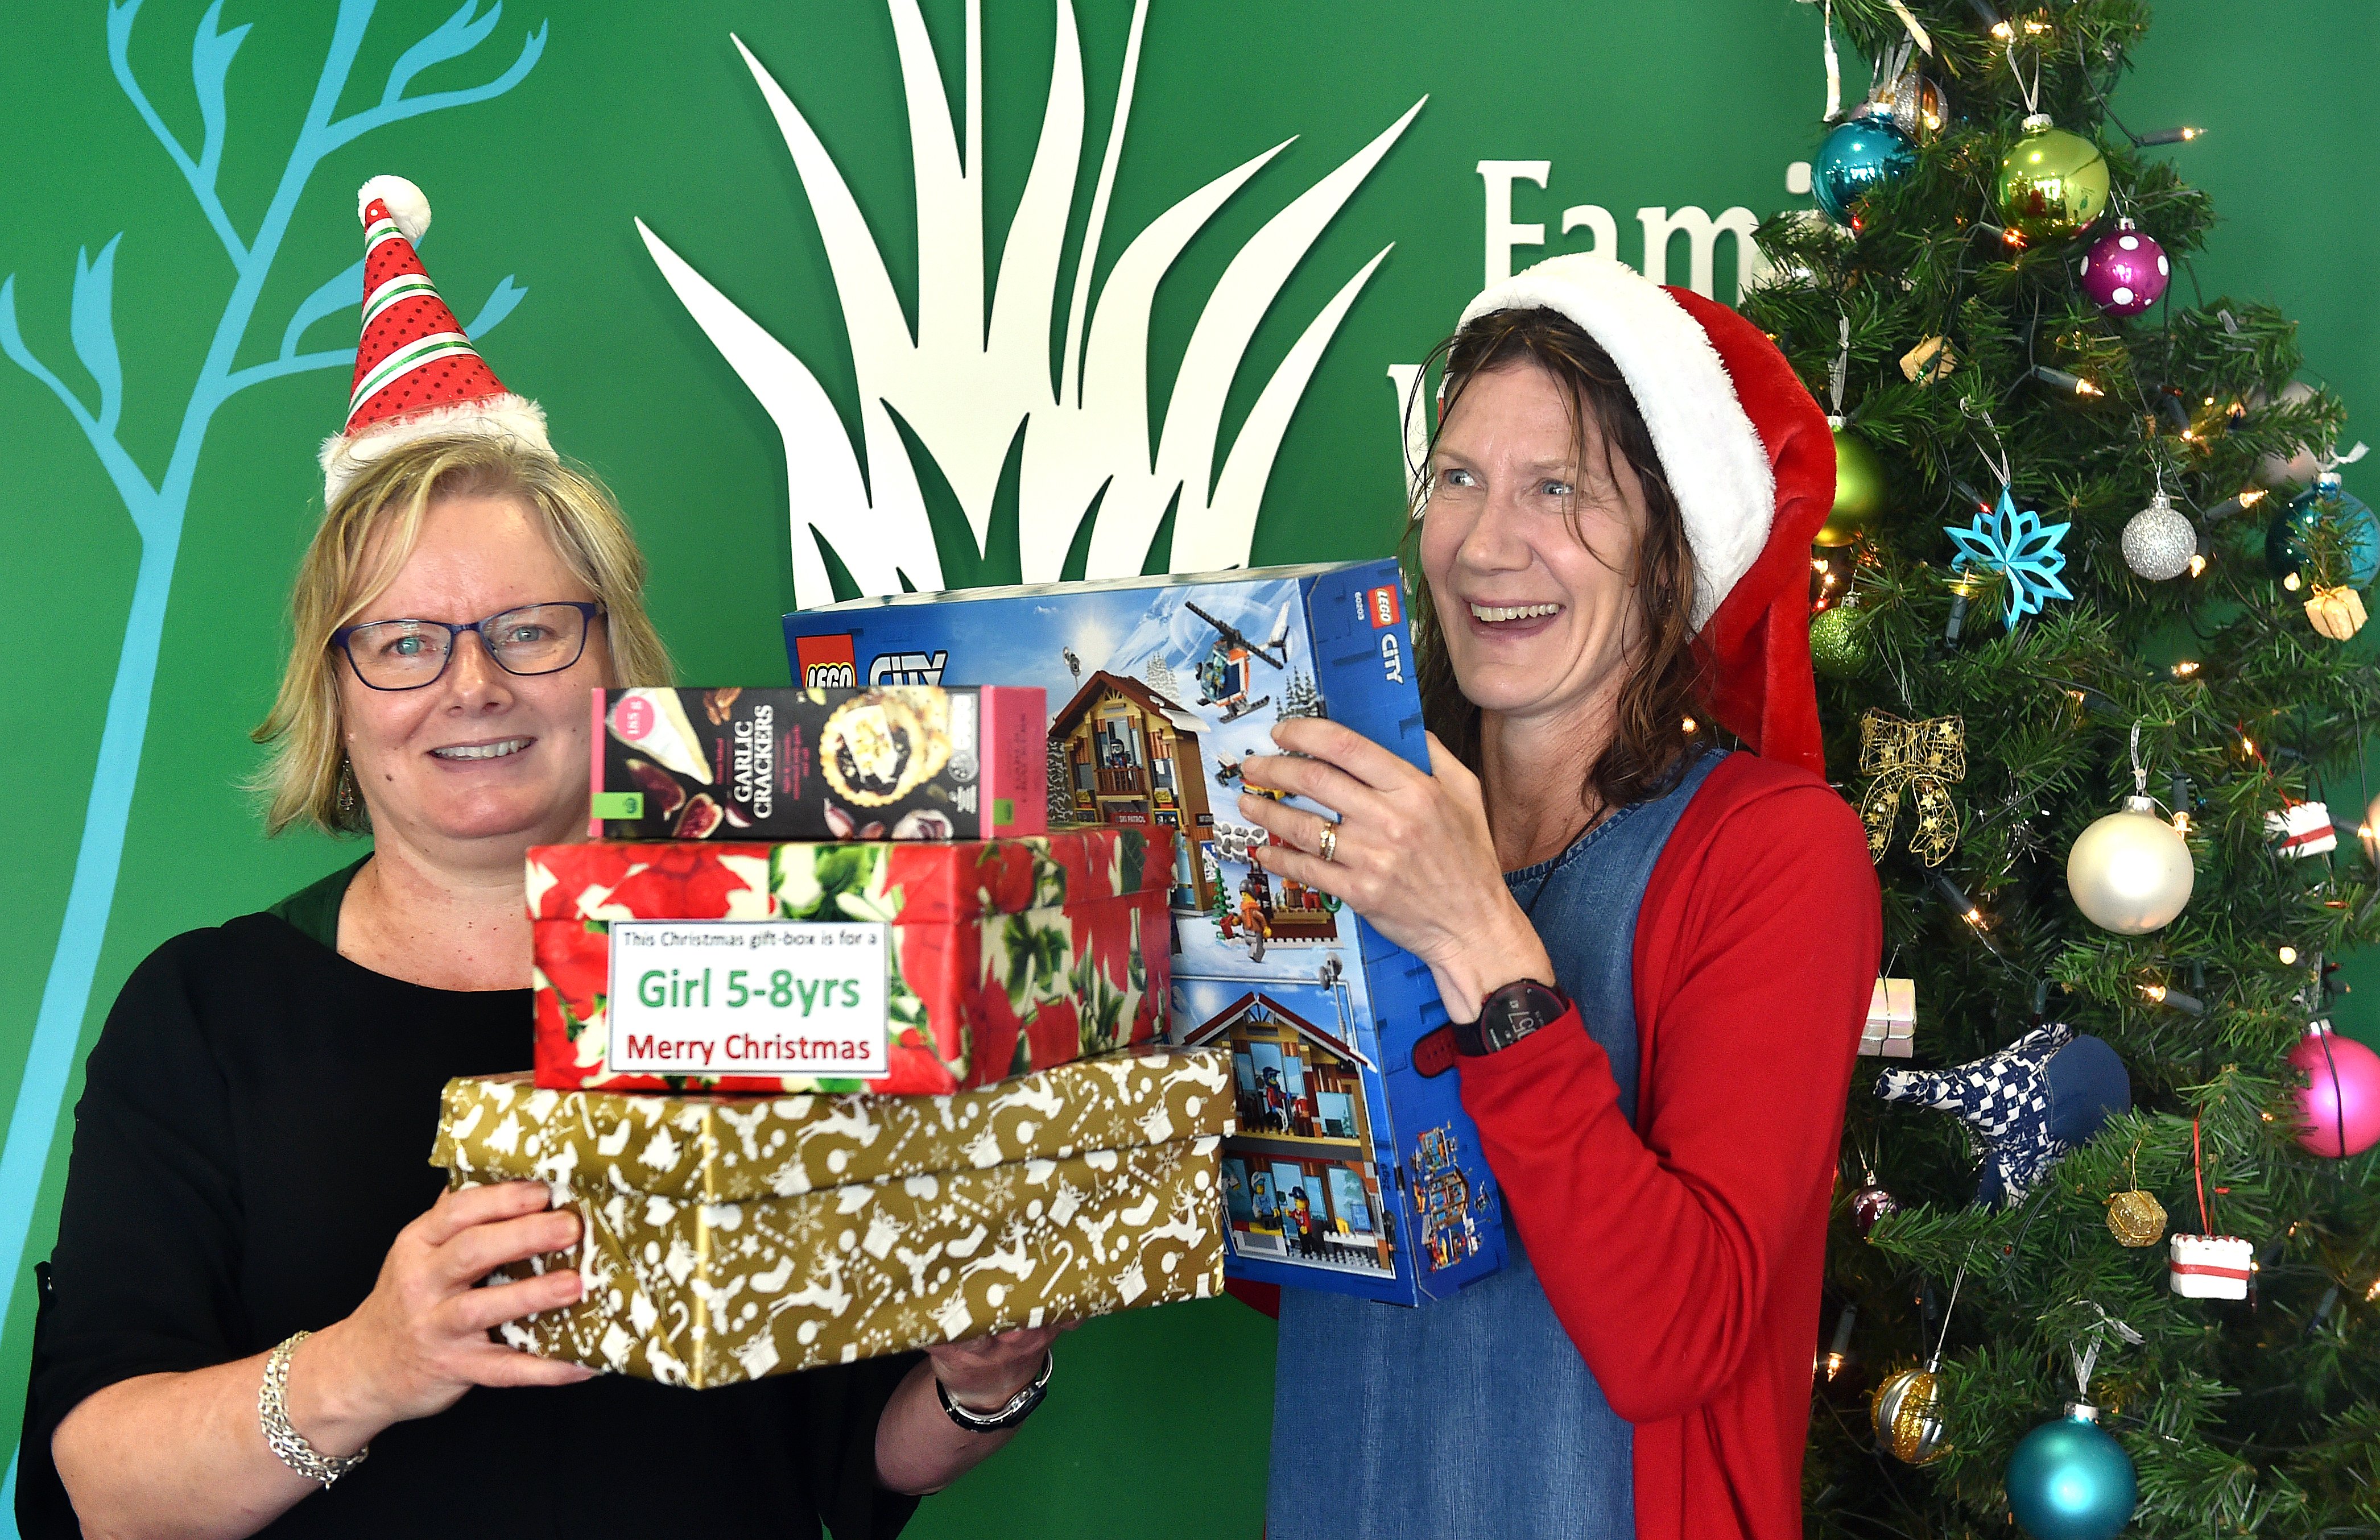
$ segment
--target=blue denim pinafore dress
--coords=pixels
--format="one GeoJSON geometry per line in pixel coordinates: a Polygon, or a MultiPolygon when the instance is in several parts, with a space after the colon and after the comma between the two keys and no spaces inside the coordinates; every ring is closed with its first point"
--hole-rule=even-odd
{"type": "MultiPolygon", "coordinates": [[[[1554,1315],[1513,1227],[1507,1223],[1508,1266],[1449,1299],[1411,1309],[1321,1291],[1282,1289],[1268,1498],[1267,1540],[1633,1539],[1632,1428],[1616,1414],[1554,1315]]],[[[1707,752],[1664,794],[1621,809],[1550,861],[1505,875],[1514,897],[1530,915],[1563,987],[1612,1064],[1622,1113],[1634,1120],[1638,1061],[1632,954],[1637,915],[1652,869],[1687,804],[1723,754],[1707,752]]]]}

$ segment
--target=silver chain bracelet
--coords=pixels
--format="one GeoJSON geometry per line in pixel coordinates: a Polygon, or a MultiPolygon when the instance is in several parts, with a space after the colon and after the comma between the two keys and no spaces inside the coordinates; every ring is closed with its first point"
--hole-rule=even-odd
{"type": "Polygon", "coordinates": [[[267,1360],[257,1403],[261,1429],[273,1452],[294,1472],[327,1488],[369,1457],[369,1445],[348,1457],[325,1456],[314,1449],[293,1426],[287,1413],[285,1399],[290,1363],[296,1348],[313,1333],[300,1329],[275,1347],[267,1360]]]}

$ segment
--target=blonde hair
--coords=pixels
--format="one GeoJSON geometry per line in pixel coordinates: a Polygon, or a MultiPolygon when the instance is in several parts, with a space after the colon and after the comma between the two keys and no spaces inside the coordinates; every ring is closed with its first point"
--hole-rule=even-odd
{"type": "Polygon", "coordinates": [[[643,606],[646,563],[613,497],[597,479],[519,441],[458,432],[415,439],[372,462],[333,501],[300,564],[291,596],[292,650],[272,711],[250,736],[270,750],[251,786],[262,799],[268,836],[301,823],[335,834],[361,834],[368,825],[359,799],[340,806],[346,768],[332,634],[354,620],[391,584],[414,551],[427,510],[445,498],[474,495],[515,498],[537,515],[562,562],[603,607],[614,683],[623,686],[666,685],[673,673],[666,651],[643,606]]]}

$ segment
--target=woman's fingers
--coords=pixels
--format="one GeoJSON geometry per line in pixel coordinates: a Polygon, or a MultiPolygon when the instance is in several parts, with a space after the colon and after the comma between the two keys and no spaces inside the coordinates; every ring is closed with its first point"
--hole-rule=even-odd
{"type": "Polygon", "coordinates": [[[1302,850],[1318,850],[1322,828],[1330,821],[1314,813],[1293,807],[1256,794],[1243,793],[1238,801],[1240,815],[1268,832],[1302,850]]]}
{"type": "Polygon", "coordinates": [[[1326,863],[1318,856],[1291,845],[1269,845],[1256,847],[1251,853],[1268,871],[1334,897],[1370,916],[1371,884],[1365,875],[1340,859],[1326,863]]]}
{"type": "Polygon", "coordinates": [[[473,1227],[547,1209],[551,1201],[550,1191],[543,1182],[522,1180],[451,1190],[442,1193],[431,1207],[409,1225],[417,1239],[432,1247],[442,1246],[459,1233],[473,1227]]]}
{"type": "Polygon", "coordinates": [[[1247,754],[1242,760],[1243,778],[1249,788],[1261,788],[1305,797],[1342,814],[1365,815],[1385,806],[1387,799],[1379,790],[1321,759],[1295,756],[1247,754]]]}
{"type": "Polygon", "coordinates": [[[514,1349],[489,1343],[487,1352],[475,1354],[468,1367],[471,1383],[491,1388],[553,1387],[580,1383],[594,1376],[600,1371],[576,1364],[540,1358],[514,1349]]]}
{"type": "Polygon", "coordinates": [[[544,1311],[567,1307],[584,1297],[583,1277],[576,1268],[565,1268],[522,1279],[468,1289],[448,1301],[438,1312],[440,1328],[460,1334],[479,1335],[504,1323],[544,1311]]]}
{"type": "Polygon", "coordinates": [[[1293,717],[1281,720],[1272,730],[1273,740],[1285,751],[1334,766],[1366,786],[1384,794],[1410,784],[1424,773],[1398,755],[1337,721],[1325,718],[1293,717]]]}
{"type": "Polygon", "coordinates": [[[453,1286],[470,1286],[500,1267],[540,1255],[565,1251],[577,1243],[581,1224],[576,1213],[565,1208],[486,1223],[461,1232],[437,1250],[435,1267],[443,1280],[453,1286]]]}

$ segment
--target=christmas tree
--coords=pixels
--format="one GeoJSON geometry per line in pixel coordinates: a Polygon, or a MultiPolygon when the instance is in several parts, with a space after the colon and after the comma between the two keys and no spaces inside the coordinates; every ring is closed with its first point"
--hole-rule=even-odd
{"type": "Polygon", "coordinates": [[[1280,717],[1319,717],[1328,715],[1325,704],[1319,696],[1309,674],[1304,669],[1293,672],[1284,685],[1281,703],[1277,709],[1280,717]]]}
{"type": "Polygon", "coordinates": [[[2380,526],[2331,472],[2345,408],[2301,384],[2292,323],[2271,307],[2200,293],[2189,268],[2216,215],[2155,147],[2185,131],[2131,132],[2107,100],[2149,18],[2143,0],[2079,0],[2002,13],[1980,0],[1831,0],[1834,31],[1878,68],[1811,158],[1820,216],[1781,216],[1759,233],[1770,276],[1744,303],[1840,421],[1839,503],[1813,558],[1813,638],[1830,769],[1868,822],[1884,896],[1888,976],[1913,981],[1914,1029],[1880,1023],[1856,1073],[1847,1116],[1804,1496],[1813,1534],[2034,1536],[2380,1534],[2380,1060],[2325,1032],[2326,958],[2374,939],[2375,887],[2352,833],[2366,817],[2359,750],[2380,701],[2365,648],[2348,645],[2380,555],[2380,526]]]}

